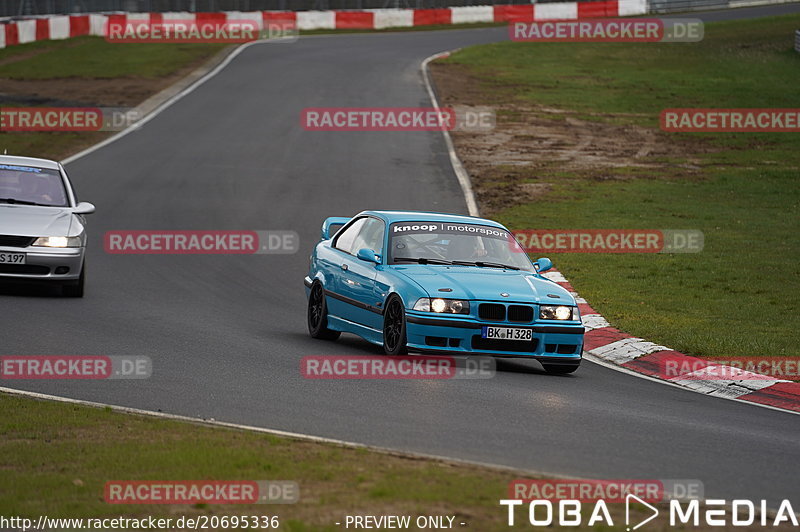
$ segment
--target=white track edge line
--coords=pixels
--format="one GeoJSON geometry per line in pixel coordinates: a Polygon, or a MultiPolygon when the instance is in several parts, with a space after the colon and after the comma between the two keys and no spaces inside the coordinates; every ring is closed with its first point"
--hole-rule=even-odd
{"type": "MultiPolygon", "coordinates": [[[[449,131],[443,128],[442,132],[448,152],[450,162],[457,178],[466,202],[469,214],[476,217],[479,216],[479,209],[477,204],[469,175],[457,155],[449,131]]],[[[438,53],[430,56],[424,59],[421,65],[424,83],[430,99],[435,109],[438,111],[440,106],[431,82],[428,66],[434,60],[439,58],[446,57],[459,50],[455,50],[438,53]]]]}
{"type": "MultiPolygon", "coordinates": [[[[576,476],[521,468],[465,459],[452,458],[439,455],[399,450],[393,448],[377,446],[324,437],[253,426],[192,417],[76,399],[0,387],[0,393],[28,397],[34,399],[58,402],[94,408],[107,408],[120,413],[167,420],[214,428],[220,428],[266,434],[303,441],[328,444],[351,449],[360,449],[396,457],[420,460],[427,460],[449,465],[476,467],[500,473],[507,473],[519,476],[529,476],[547,479],[559,479],[581,481],[594,479],[584,476],[576,476]]],[[[768,515],[776,513],[776,509],[768,508],[768,515]]],[[[678,500],[690,500],[690,498],[679,497],[678,500]]]]}
{"type": "Polygon", "coordinates": [[[424,459],[454,465],[473,466],[501,472],[547,478],[556,478],[572,480],[580,480],[585,478],[556,473],[533,470],[491,463],[418,452],[347,441],[338,439],[261,427],[167,413],[58,396],[10,388],[0,387],[0,393],[56,402],[71,404],[99,409],[106,408],[118,413],[163,419],[213,428],[224,428],[266,434],[308,442],[329,444],[352,449],[362,449],[389,455],[412,459],[424,459]]]}

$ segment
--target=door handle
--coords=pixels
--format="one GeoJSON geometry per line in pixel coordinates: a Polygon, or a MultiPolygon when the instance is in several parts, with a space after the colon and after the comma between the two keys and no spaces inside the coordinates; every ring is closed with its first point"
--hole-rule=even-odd
{"type": "Polygon", "coordinates": [[[347,271],[348,270],[348,266],[346,263],[341,265],[341,269],[344,271],[347,271]]]}

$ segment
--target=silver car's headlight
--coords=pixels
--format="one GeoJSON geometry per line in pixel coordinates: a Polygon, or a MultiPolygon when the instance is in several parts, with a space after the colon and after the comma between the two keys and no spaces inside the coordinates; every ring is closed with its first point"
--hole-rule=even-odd
{"type": "Polygon", "coordinates": [[[79,247],[81,246],[81,237],[67,237],[57,236],[55,237],[41,237],[36,239],[32,245],[34,246],[60,248],[79,247]]]}
{"type": "Polygon", "coordinates": [[[546,305],[542,305],[540,307],[539,318],[545,320],[549,320],[576,321],[580,319],[578,307],[546,305]]]}
{"type": "Polygon", "coordinates": [[[420,298],[415,304],[413,308],[415,311],[442,313],[463,314],[469,314],[469,302],[464,300],[433,298],[420,298]]]}

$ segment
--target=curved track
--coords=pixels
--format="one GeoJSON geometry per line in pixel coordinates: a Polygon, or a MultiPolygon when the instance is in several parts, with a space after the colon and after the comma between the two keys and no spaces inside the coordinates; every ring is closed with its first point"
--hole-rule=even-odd
{"type": "MultiPolygon", "coordinates": [[[[301,109],[313,106],[429,106],[420,73],[421,59],[439,51],[504,39],[505,29],[482,29],[304,38],[292,45],[255,45],[244,50],[225,69],[133,133],[68,165],[81,198],[99,205],[92,219],[88,294],[84,300],[60,299],[48,290],[3,288],[2,354],[65,354],[148,355],[154,362],[154,375],[146,381],[14,382],[16,388],[74,398],[265,427],[560,474],[601,478],[698,478],[710,496],[791,499],[799,506],[796,456],[800,453],[800,426],[798,416],[676,389],[586,362],[574,377],[550,377],[523,363],[501,362],[496,378],[483,381],[304,381],[299,372],[300,357],[314,354],[377,353],[363,341],[348,336],[333,344],[311,340],[306,333],[302,278],[323,217],[350,214],[366,208],[417,209],[466,212],[463,197],[450,167],[441,135],[434,133],[324,133],[303,131],[298,124],[301,109]],[[302,236],[301,253],[289,256],[108,256],[102,249],[102,233],[115,229],[293,229],[302,236]]],[[[703,15],[706,19],[795,10],[796,5],[703,15]]]]}

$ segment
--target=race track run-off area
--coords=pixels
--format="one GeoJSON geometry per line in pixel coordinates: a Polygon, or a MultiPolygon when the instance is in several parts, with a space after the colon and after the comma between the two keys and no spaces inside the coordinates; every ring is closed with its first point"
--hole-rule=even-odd
{"type": "MultiPolygon", "coordinates": [[[[700,479],[709,497],[789,500],[800,507],[797,489],[798,424],[796,415],[679,389],[586,361],[573,376],[549,376],[527,362],[499,361],[496,377],[482,380],[304,380],[299,361],[306,355],[378,354],[375,347],[347,334],[334,343],[308,338],[303,278],[324,217],[349,216],[366,209],[401,209],[467,213],[467,207],[440,132],[306,132],[300,125],[301,111],[309,107],[430,107],[420,67],[425,58],[442,51],[507,39],[506,27],[467,30],[302,37],[295,43],[249,45],[220,70],[136,130],[66,165],[81,199],[98,205],[90,221],[87,294],[82,300],[4,292],[0,297],[13,312],[3,314],[3,352],[18,355],[74,355],[149,356],[153,363],[152,377],[142,380],[26,381],[15,388],[83,400],[274,429],[572,477],[605,478],[700,479]],[[105,231],[138,229],[289,230],[300,234],[300,252],[289,255],[113,255],[102,250],[105,231]]],[[[736,12],[696,16],[729,18],[736,12]]]]}

